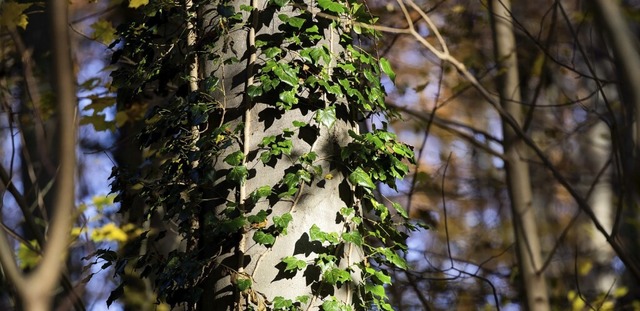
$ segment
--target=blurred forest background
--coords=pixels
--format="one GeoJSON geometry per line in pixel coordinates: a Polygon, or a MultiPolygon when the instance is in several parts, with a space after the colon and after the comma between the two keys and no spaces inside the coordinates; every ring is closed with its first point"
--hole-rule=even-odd
{"type": "MultiPolygon", "coordinates": [[[[363,45],[378,55],[389,59],[396,73],[395,84],[387,77],[382,80],[388,94],[387,102],[401,117],[390,124],[402,140],[414,146],[418,163],[396,192],[379,188],[381,194],[401,202],[413,219],[431,227],[409,237],[409,271],[394,271],[394,283],[388,289],[395,310],[640,310],[640,151],[638,147],[640,100],[640,47],[640,1],[552,0],[523,1],[477,0],[392,1],[370,0],[365,2],[372,14],[379,17],[380,38],[363,40],[363,45]],[[542,303],[526,300],[541,294],[542,303]],[[508,49],[510,35],[514,49],[508,49]]],[[[90,310],[102,310],[113,286],[113,273],[91,264],[96,258],[85,258],[99,248],[118,249],[143,229],[122,218],[109,192],[109,178],[113,165],[139,165],[143,155],[133,140],[153,97],[139,98],[125,107],[116,107],[116,89],[110,85],[111,57],[117,24],[133,16],[131,7],[144,5],[144,0],[127,1],[71,1],[69,22],[80,113],[76,197],[78,217],[65,274],[68,288],[79,295],[68,302],[90,310]]],[[[10,239],[22,269],[30,269],[40,258],[35,236],[29,236],[19,200],[37,203],[27,207],[46,223],[52,198],[49,191],[56,168],[50,118],[56,108],[51,105],[52,88],[48,70],[51,56],[43,23],[47,8],[40,2],[4,0],[0,7],[0,153],[2,180],[1,229],[10,239]]],[[[0,310],[13,305],[11,285],[0,277],[0,310]]],[[[371,116],[372,123],[383,121],[380,116],[371,116]]],[[[138,299],[153,301],[152,295],[138,299]]],[[[110,310],[124,307],[118,302],[110,310]]]]}

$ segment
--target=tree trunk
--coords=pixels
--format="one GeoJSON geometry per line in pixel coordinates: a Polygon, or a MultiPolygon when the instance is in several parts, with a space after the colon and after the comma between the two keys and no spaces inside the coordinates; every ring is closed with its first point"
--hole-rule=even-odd
{"type": "MultiPolygon", "coordinates": [[[[227,40],[233,42],[235,48],[227,50],[222,59],[237,57],[241,62],[224,66],[211,62],[202,61],[204,78],[212,74],[220,80],[221,89],[215,93],[215,98],[225,106],[225,122],[230,122],[232,128],[241,124],[244,128],[237,143],[227,149],[220,159],[240,150],[246,160],[241,164],[249,169],[247,180],[241,186],[227,180],[219,181],[214,194],[219,199],[216,209],[217,217],[229,207],[225,202],[239,202],[244,213],[251,216],[266,211],[269,215],[263,225],[268,227],[274,224],[274,220],[287,214],[292,216],[291,223],[283,234],[278,235],[273,245],[262,245],[255,242],[256,236],[262,234],[260,228],[250,228],[238,236],[234,244],[222,249],[210,284],[201,301],[201,310],[245,310],[249,304],[259,309],[278,296],[295,301],[297,297],[308,296],[308,304],[301,304],[305,309],[319,306],[323,301],[316,298],[331,295],[350,305],[354,287],[350,284],[337,288],[308,280],[318,278],[321,273],[310,266],[306,270],[297,272],[286,271],[281,259],[292,256],[311,264],[322,250],[320,243],[310,240],[309,231],[314,225],[326,232],[343,232],[346,226],[336,220],[341,208],[353,204],[352,190],[336,161],[340,156],[340,146],[344,146],[351,140],[347,131],[356,129],[347,110],[336,110],[337,120],[330,128],[314,122],[314,114],[296,109],[285,111],[275,109],[273,102],[250,101],[246,96],[246,89],[253,83],[252,78],[256,69],[264,65],[264,54],[254,60],[245,53],[255,53],[255,37],[275,38],[281,31],[276,30],[283,23],[273,16],[273,11],[263,10],[267,2],[260,0],[248,1],[236,1],[232,4],[238,11],[241,5],[251,5],[261,11],[251,29],[232,33],[227,40]],[[301,174],[301,158],[310,153],[317,153],[317,160],[312,163],[321,167],[323,176],[332,176],[307,184],[301,183],[300,190],[292,196],[280,201],[272,196],[250,205],[249,195],[265,185],[276,191],[286,174],[301,174]],[[292,149],[289,156],[276,157],[265,163],[261,159],[261,154],[266,148],[261,142],[270,135],[282,140],[284,128],[298,131],[291,138],[292,149]],[[250,279],[253,284],[250,290],[238,294],[235,283],[241,279],[250,279]],[[293,124],[297,121],[310,124],[297,130],[293,124]]],[[[339,254],[341,267],[351,266],[362,259],[361,247],[350,245],[339,254]]],[[[337,31],[332,30],[325,32],[323,42],[336,54],[339,50],[337,31]]],[[[218,161],[215,170],[226,171],[232,169],[226,162],[218,161]]],[[[218,24],[220,19],[205,17],[202,25],[218,24]]],[[[217,241],[206,240],[200,246],[205,249],[217,241]]],[[[309,105],[311,111],[318,109],[309,105]]],[[[200,33],[207,32],[206,26],[200,33]]],[[[326,107],[331,103],[323,102],[326,107]]]]}
{"type": "MultiPolygon", "coordinates": [[[[532,206],[532,195],[529,172],[529,167],[526,161],[526,149],[521,139],[508,125],[503,123],[503,143],[508,190],[512,208],[514,233],[516,239],[519,274],[522,284],[522,292],[526,298],[526,308],[531,311],[539,311],[549,310],[549,302],[546,284],[541,268],[542,266],[541,251],[535,212],[532,206]]],[[[516,50],[515,37],[513,31],[509,0],[492,0],[491,5],[496,61],[499,65],[499,71],[498,84],[501,104],[506,112],[521,125],[523,120],[516,50]]]]}

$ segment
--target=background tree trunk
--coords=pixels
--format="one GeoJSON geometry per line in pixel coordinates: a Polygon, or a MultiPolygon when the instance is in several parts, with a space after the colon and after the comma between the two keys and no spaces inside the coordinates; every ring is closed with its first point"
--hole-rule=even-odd
{"type": "MultiPolygon", "coordinates": [[[[516,241],[519,275],[526,299],[526,306],[529,311],[549,310],[549,302],[545,278],[541,270],[542,266],[541,250],[535,212],[532,202],[532,195],[526,149],[522,139],[509,126],[503,122],[503,132],[506,176],[512,211],[514,233],[516,241]]],[[[499,65],[498,78],[498,84],[501,104],[505,111],[522,126],[524,118],[522,113],[520,89],[515,38],[513,31],[510,1],[506,0],[495,0],[491,2],[492,21],[495,49],[496,61],[499,65]]]]}

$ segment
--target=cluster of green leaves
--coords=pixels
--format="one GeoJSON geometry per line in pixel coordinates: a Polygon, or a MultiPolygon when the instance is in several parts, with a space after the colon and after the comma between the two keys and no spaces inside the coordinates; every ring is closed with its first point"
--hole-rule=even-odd
{"type": "MultiPolygon", "coordinates": [[[[349,122],[355,122],[358,117],[372,113],[387,113],[384,101],[385,94],[380,82],[382,73],[395,78],[388,61],[374,57],[354,44],[352,36],[364,32],[375,37],[373,30],[352,27],[340,23],[340,18],[346,17],[366,23],[373,23],[373,18],[366,13],[362,5],[354,1],[347,2],[325,0],[316,2],[319,10],[335,18],[319,18],[308,10],[294,10],[294,14],[277,15],[282,23],[279,27],[283,35],[258,37],[257,45],[264,63],[257,71],[257,82],[246,91],[250,97],[258,100],[275,102],[275,108],[282,110],[307,109],[314,111],[316,125],[331,128],[339,118],[345,118],[345,113],[337,111],[346,108],[349,122]],[[340,33],[340,48],[336,49],[320,35],[327,30],[340,33]]],[[[356,269],[362,273],[365,282],[360,293],[362,309],[374,307],[390,311],[391,307],[386,301],[384,286],[391,283],[391,278],[384,270],[374,269],[366,261],[344,268],[340,267],[340,253],[349,243],[368,250],[368,260],[374,260],[378,268],[388,265],[404,269],[407,265],[397,252],[406,250],[406,233],[397,229],[407,222],[407,215],[397,203],[391,203],[392,211],[373,196],[377,183],[384,183],[395,190],[397,181],[408,173],[408,163],[413,163],[413,153],[410,147],[398,141],[396,136],[385,127],[362,135],[351,132],[352,142],[342,148],[340,163],[356,191],[357,199],[354,206],[343,208],[342,218],[345,228],[344,232],[323,232],[317,225],[309,229],[310,240],[322,243],[324,250],[311,264],[292,255],[282,259],[286,271],[293,273],[314,269],[320,272],[321,277],[316,294],[321,295],[322,286],[339,286],[352,281],[351,275],[356,269]],[[363,222],[359,206],[364,207],[366,216],[363,222]]],[[[322,177],[322,168],[313,165],[314,154],[301,157],[298,161],[306,165],[306,169],[286,174],[282,183],[288,185],[286,194],[295,194],[303,182],[309,183],[313,179],[322,177]]],[[[277,156],[290,154],[291,146],[286,138],[292,133],[285,131],[281,137],[267,137],[260,145],[266,149],[260,157],[266,163],[277,156]]],[[[351,308],[333,299],[328,299],[323,306],[323,310],[347,310],[351,308]]],[[[275,7],[290,5],[287,0],[273,1],[275,7]]],[[[255,241],[269,246],[275,239],[269,238],[255,241]]],[[[287,308],[294,306],[294,301],[279,299],[286,302],[287,308]]],[[[303,127],[308,125],[300,121],[298,126],[303,127]]],[[[294,3],[296,8],[303,3],[294,3]]],[[[409,229],[415,228],[407,224],[409,229]]]]}
{"type": "MultiPolygon", "coordinates": [[[[384,73],[393,79],[394,75],[387,61],[374,57],[356,44],[353,36],[377,36],[373,30],[356,26],[345,21],[376,22],[356,0],[319,0],[313,9],[301,1],[273,0],[262,10],[244,5],[237,12],[230,3],[221,1],[215,5],[216,23],[191,51],[186,45],[186,21],[192,21],[199,9],[197,4],[188,12],[176,2],[153,1],[141,7],[137,20],[119,27],[117,32],[125,40],[113,59],[123,64],[113,75],[113,85],[119,89],[118,107],[121,111],[138,98],[148,96],[148,89],[165,98],[162,103],[152,106],[147,115],[144,129],[139,137],[142,147],[149,151],[148,161],[134,173],[116,169],[112,187],[123,203],[131,194],[144,198],[150,212],[162,208],[165,218],[176,222],[188,245],[185,251],[174,251],[166,258],[148,253],[139,257],[134,268],[155,276],[159,297],[172,304],[196,302],[200,292],[198,286],[217,251],[234,243],[239,235],[250,232],[254,243],[272,247],[295,220],[292,213],[275,214],[271,208],[253,209],[260,200],[289,200],[314,181],[334,178],[317,163],[317,154],[312,151],[292,158],[295,134],[303,131],[319,135],[321,128],[332,128],[339,121],[357,127],[358,120],[372,113],[387,114],[380,77],[384,73]],[[257,14],[260,21],[279,20],[278,32],[257,35],[254,46],[258,60],[254,69],[254,82],[245,89],[249,102],[272,103],[274,109],[282,114],[289,110],[312,111],[314,120],[298,120],[279,134],[265,137],[259,145],[259,158],[264,165],[273,166],[284,158],[294,161],[278,183],[252,189],[245,200],[232,201],[205,197],[206,193],[219,192],[222,184],[226,191],[238,191],[251,176],[243,150],[234,150],[242,139],[243,123],[231,125],[224,120],[224,110],[212,94],[221,94],[218,79],[213,76],[202,79],[199,91],[189,91],[187,67],[183,60],[198,57],[218,65],[238,63],[243,56],[220,59],[235,46],[228,38],[230,31],[244,27],[255,27],[249,19],[257,14]],[[323,35],[330,32],[337,33],[337,45],[323,35]],[[217,245],[198,246],[199,240],[219,241],[217,245]],[[229,167],[221,170],[216,164],[222,162],[229,167]],[[221,207],[222,213],[210,212],[221,207]],[[324,15],[314,14],[319,9],[324,15]]],[[[354,197],[352,205],[344,207],[339,216],[343,224],[342,232],[325,232],[315,225],[308,232],[310,241],[322,245],[321,250],[310,263],[292,255],[283,257],[284,271],[292,274],[316,271],[320,277],[312,285],[313,295],[323,298],[322,310],[352,310],[349,306],[337,300],[327,289],[353,282],[353,273],[362,273],[357,309],[389,309],[384,288],[392,280],[382,267],[387,266],[406,268],[406,264],[397,252],[405,250],[406,234],[401,230],[407,219],[402,207],[394,203],[390,209],[373,196],[377,182],[395,189],[397,181],[408,173],[407,162],[413,162],[412,150],[384,127],[365,134],[350,133],[351,141],[333,161],[352,186],[354,197]],[[365,260],[343,267],[343,254],[350,245],[365,249],[367,253],[365,260]]],[[[301,296],[294,300],[279,296],[269,303],[272,310],[297,310],[310,301],[311,296],[301,296]]],[[[251,279],[235,283],[239,292],[251,291],[251,279]]],[[[129,206],[122,204],[122,211],[126,212],[129,206]]]]}
{"type": "MultiPolygon", "coordinates": [[[[152,1],[134,11],[135,17],[118,27],[119,38],[110,47],[119,46],[112,59],[120,65],[112,74],[113,86],[118,89],[118,111],[129,110],[132,103],[160,98],[148,107],[142,130],[137,138],[146,155],[146,160],[141,167],[114,169],[112,191],[118,193],[116,201],[121,202],[121,213],[138,213],[131,197],[142,198],[147,206],[144,220],[160,209],[165,220],[178,223],[178,232],[187,242],[189,248],[162,256],[151,247],[145,254],[136,254],[144,238],[152,242],[163,237],[165,232],[145,234],[125,248],[114,260],[118,266],[128,262],[141,277],[154,276],[156,290],[159,298],[171,304],[193,304],[198,301],[201,291],[199,284],[207,275],[202,272],[214,259],[196,250],[204,228],[216,228],[206,234],[229,237],[248,225],[246,217],[240,217],[231,211],[225,214],[231,216],[221,220],[203,214],[203,194],[212,192],[214,182],[223,174],[232,182],[241,183],[246,179],[247,169],[241,165],[243,153],[232,153],[222,160],[235,168],[230,172],[218,172],[214,167],[220,154],[231,146],[234,139],[243,130],[241,125],[231,128],[226,124],[217,124],[218,120],[210,120],[210,116],[220,116],[223,110],[211,94],[219,89],[219,80],[213,76],[203,79],[201,90],[193,91],[189,88],[188,63],[205,54],[210,61],[219,61],[216,52],[227,47],[223,44],[214,44],[235,25],[241,22],[240,14],[234,12],[232,6],[220,2],[216,13],[221,16],[219,26],[211,30],[211,36],[198,42],[198,46],[187,46],[187,22],[196,23],[195,16],[199,4],[194,5],[188,12],[180,2],[152,1]]],[[[121,296],[123,291],[115,291],[109,302],[121,296]]],[[[123,282],[119,288],[123,287],[126,276],[122,275],[123,282]]],[[[212,251],[217,247],[210,244],[212,251]]]]}

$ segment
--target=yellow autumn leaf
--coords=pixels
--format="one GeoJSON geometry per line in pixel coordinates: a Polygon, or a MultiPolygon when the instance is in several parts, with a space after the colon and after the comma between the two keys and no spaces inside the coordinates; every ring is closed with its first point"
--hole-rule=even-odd
{"type": "Polygon", "coordinates": [[[582,309],[586,306],[585,302],[578,295],[575,291],[572,290],[568,292],[567,297],[569,301],[570,301],[572,306],[571,310],[576,311],[584,310],[582,309]]]}
{"type": "Polygon", "coordinates": [[[92,198],[92,202],[98,210],[103,210],[105,206],[108,206],[113,204],[114,202],[115,194],[110,194],[112,195],[97,195],[92,198]]]}
{"type": "Polygon", "coordinates": [[[126,111],[118,111],[115,117],[116,127],[122,127],[129,119],[129,117],[126,111]]]}
{"type": "Polygon", "coordinates": [[[587,260],[579,262],[578,267],[578,273],[580,276],[584,276],[588,274],[592,269],[593,268],[593,264],[591,261],[587,260]]]}
{"type": "Polygon", "coordinates": [[[8,27],[19,27],[26,30],[28,23],[28,18],[24,11],[29,8],[32,4],[27,4],[17,3],[13,1],[8,2],[0,4],[0,25],[8,27]]]}
{"type": "Polygon", "coordinates": [[[38,249],[36,239],[28,242],[32,247],[28,247],[23,243],[21,243],[18,248],[18,252],[17,255],[19,263],[20,268],[23,269],[32,268],[36,266],[41,259],[41,255],[33,250],[31,249],[38,249]]]}
{"type": "Polygon", "coordinates": [[[614,289],[612,296],[616,298],[619,298],[624,296],[628,294],[629,291],[627,287],[623,286],[614,289]]]}
{"type": "Polygon", "coordinates": [[[130,8],[137,8],[145,5],[149,3],[149,0],[130,0],[129,5],[130,8]]]}
{"type": "Polygon", "coordinates": [[[113,223],[108,223],[101,227],[95,228],[92,232],[90,238],[92,241],[99,242],[106,241],[127,242],[128,237],[125,231],[118,227],[113,223]]]}
{"type": "Polygon", "coordinates": [[[116,29],[113,27],[111,22],[106,20],[100,20],[89,26],[94,30],[92,38],[106,45],[111,44],[117,38],[116,33],[116,29]]]}

